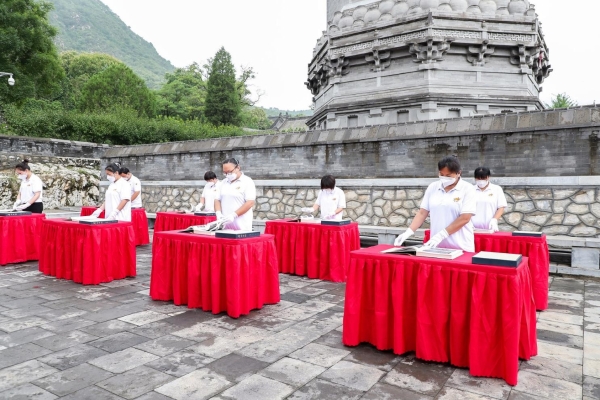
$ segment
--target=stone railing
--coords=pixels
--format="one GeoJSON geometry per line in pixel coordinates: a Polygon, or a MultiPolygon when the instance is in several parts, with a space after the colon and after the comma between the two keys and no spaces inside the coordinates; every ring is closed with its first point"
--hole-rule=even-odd
{"type": "MultiPolygon", "coordinates": [[[[520,230],[541,231],[551,235],[564,235],[578,237],[596,237],[600,232],[600,183],[600,177],[531,177],[527,178],[499,178],[492,180],[504,187],[508,203],[506,212],[500,224],[502,230],[520,230]]],[[[385,179],[361,180],[339,180],[337,185],[345,191],[347,203],[346,216],[362,225],[390,227],[407,227],[417,212],[426,188],[433,179],[385,179]]],[[[257,200],[253,216],[258,219],[273,219],[297,216],[301,207],[312,206],[318,194],[319,180],[305,180],[267,181],[257,180],[257,200]]],[[[167,182],[143,182],[143,203],[148,212],[175,210],[198,204],[204,185],[203,181],[171,181],[167,182]]]]}

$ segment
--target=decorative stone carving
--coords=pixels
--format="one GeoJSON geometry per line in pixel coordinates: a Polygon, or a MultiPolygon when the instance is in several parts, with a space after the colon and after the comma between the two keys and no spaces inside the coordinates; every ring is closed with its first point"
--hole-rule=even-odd
{"type": "Polygon", "coordinates": [[[370,63],[373,63],[371,70],[376,72],[383,71],[391,65],[391,52],[389,51],[380,52],[378,49],[373,49],[372,54],[366,55],[365,60],[370,63]]]}
{"type": "Polygon", "coordinates": [[[347,66],[349,65],[349,61],[343,54],[338,57],[333,59],[328,58],[326,59],[328,64],[329,72],[329,77],[340,77],[344,75],[348,74],[347,66]]]}
{"type": "Polygon", "coordinates": [[[422,43],[412,43],[409,49],[409,53],[415,56],[414,62],[425,64],[431,64],[439,61],[443,61],[444,54],[449,50],[452,39],[436,40],[432,38],[422,43]]]}
{"type": "Polygon", "coordinates": [[[469,62],[473,64],[473,66],[484,66],[486,62],[486,56],[493,54],[495,50],[494,46],[489,46],[487,39],[479,46],[468,46],[468,53],[467,58],[469,62]]]}

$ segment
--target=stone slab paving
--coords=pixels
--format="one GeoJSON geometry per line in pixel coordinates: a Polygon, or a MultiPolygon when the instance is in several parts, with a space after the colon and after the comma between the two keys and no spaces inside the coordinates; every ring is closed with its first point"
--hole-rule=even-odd
{"type": "Polygon", "coordinates": [[[474,378],[465,370],[447,365],[418,361],[412,353],[400,356],[364,345],[349,349],[340,342],[345,285],[280,274],[282,301],[235,320],[228,317],[154,301],[148,297],[151,261],[151,246],[138,248],[138,277],[95,286],[85,286],[40,275],[34,262],[0,268],[0,399],[55,399],[92,400],[135,399],[147,400],[242,399],[338,399],[505,399],[514,400],[547,399],[600,399],[600,282],[559,277],[551,277],[550,310],[538,314],[539,355],[528,362],[521,362],[518,386],[510,387],[503,380],[474,378]]]}

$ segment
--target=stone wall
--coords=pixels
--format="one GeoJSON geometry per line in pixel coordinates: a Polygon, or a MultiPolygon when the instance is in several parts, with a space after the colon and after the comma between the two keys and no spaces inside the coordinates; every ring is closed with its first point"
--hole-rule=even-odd
{"type": "Polygon", "coordinates": [[[14,173],[14,166],[22,160],[25,155],[30,161],[30,166],[33,173],[39,176],[44,184],[43,196],[45,209],[55,209],[66,206],[80,206],[96,204],[99,200],[100,160],[96,159],[61,157],[52,157],[16,154],[10,154],[0,153],[0,209],[11,207],[18,193],[20,183],[14,173]]]}
{"type": "Polygon", "coordinates": [[[0,135],[0,152],[10,154],[20,153],[37,155],[38,156],[63,157],[100,159],[109,147],[108,145],[100,145],[92,143],[71,141],[64,140],[14,136],[8,136],[0,135]]]}
{"type": "MultiPolygon", "coordinates": [[[[504,187],[509,205],[500,224],[501,229],[506,231],[521,230],[542,231],[551,235],[567,235],[581,237],[596,237],[600,232],[600,181],[577,178],[533,178],[514,180],[498,178],[496,182],[504,187]],[[547,186],[554,181],[555,187],[547,186]]],[[[363,225],[407,227],[418,210],[426,187],[432,180],[407,179],[403,180],[339,180],[338,185],[345,191],[347,202],[346,216],[363,225]]],[[[255,219],[273,219],[298,216],[301,207],[312,206],[317,196],[319,182],[315,180],[278,182],[257,180],[257,200],[254,212],[255,219]]],[[[142,198],[148,212],[188,209],[199,202],[204,182],[191,181],[187,182],[144,182],[142,198]]]]}

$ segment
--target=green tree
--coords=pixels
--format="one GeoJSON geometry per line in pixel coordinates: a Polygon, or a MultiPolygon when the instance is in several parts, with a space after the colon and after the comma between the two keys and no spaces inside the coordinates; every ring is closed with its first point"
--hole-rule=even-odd
{"type": "Polygon", "coordinates": [[[157,94],[158,96],[158,110],[161,115],[167,117],[177,117],[186,120],[201,120],[204,113],[204,106],[206,95],[206,82],[203,78],[203,73],[202,69],[196,62],[187,67],[177,69],[172,73],[166,74],[166,83],[157,94]]]}
{"type": "Polygon", "coordinates": [[[79,53],[71,51],[61,53],[60,57],[63,68],[65,72],[65,77],[62,82],[62,92],[60,100],[65,109],[72,109],[76,108],[78,102],[81,97],[83,89],[91,77],[106,70],[109,67],[123,63],[117,59],[107,54],[97,53],[79,53]]]}
{"type": "Polygon", "coordinates": [[[578,106],[577,102],[573,100],[570,96],[565,93],[561,93],[551,98],[551,102],[545,104],[545,108],[554,109],[574,107],[578,106]]]}
{"type": "Polygon", "coordinates": [[[83,88],[79,105],[80,111],[111,111],[121,109],[131,109],[136,111],[139,116],[154,117],[156,109],[156,99],[154,93],[147,88],[144,81],[140,78],[128,67],[123,64],[117,64],[109,67],[103,71],[91,77],[83,88]]]}
{"type": "Polygon", "coordinates": [[[0,71],[13,73],[17,84],[13,87],[9,87],[4,79],[0,84],[0,103],[21,103],[28,98],[50,98],[57,92],[64,73],[61,67],[56,49],[53,40],[57,33],[56,29],[48,23],[48,14],[52,8],[51,4],[44,1],[26,0],[1,0],[0,5],[0,71]]]}
{"type": "Polygon", "coordinates": [[[236,80],[236,75],[235,68],[231,60],[231,55],[222,47],[216,54],[214,58],[210,60],[207,70],[208,76],[205,115],[209,122],[217,126],[226,125],[234,125],[238,126],[240,123],[240,116],[242,107],[240,99],[239,90],[236,80]]]}
{"type": "Polygon", "coordinates": [[[242,126],[247,128],[263,130],[269,129],[273,124],[269,119],[265,113],[264,109],[257,107],[245,107],[241,115],[242,126]]]}

